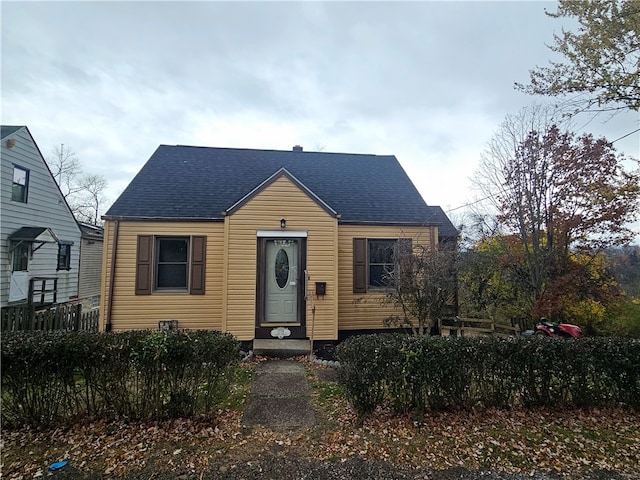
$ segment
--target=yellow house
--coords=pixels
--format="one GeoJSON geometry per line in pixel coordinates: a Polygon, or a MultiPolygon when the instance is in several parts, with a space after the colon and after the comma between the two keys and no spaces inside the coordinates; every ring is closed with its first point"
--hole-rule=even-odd
{"type": "Polygon", "coordinates": [[[382,303],[385,293],[385,272],[393,268],[394,247],[404,239],[434,247],[445,239],[455,239],[457,232],[440,207],[428,207],[394,156],[307,152],[297,145],[290,151],[213,148],[161,145],[105,215],[102,295],[101,300],[101,331],[163,328],[212,329],[230,332],[243,342],[253,342],[254,348],[268,341],[295,344],[308,351],[311,342],[335,341],[352,333],[384,329],[383,321],[394,309],[382,303]]]}

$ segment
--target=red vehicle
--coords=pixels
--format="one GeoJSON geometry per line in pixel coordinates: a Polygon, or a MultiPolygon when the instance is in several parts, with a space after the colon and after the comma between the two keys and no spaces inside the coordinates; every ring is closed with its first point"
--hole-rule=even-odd
{"type": "Polygon", "coordinates": [[[548,321],[544,318],[541,318],[534,328],[534,336],[542,336],[566,338],[580,338],[582,335],[582,331],[580,327],[576,325],[565,323],[553,323],[548,321]]]}

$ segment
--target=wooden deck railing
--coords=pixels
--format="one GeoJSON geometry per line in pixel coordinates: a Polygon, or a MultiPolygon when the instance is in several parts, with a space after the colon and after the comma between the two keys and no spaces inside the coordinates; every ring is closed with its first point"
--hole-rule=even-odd
{"type": "Polygon", "coordinates": [[[493,320],[487,319],[468,318],[456,317],[455,319],[445,320],[441,323],[440,329],[443,336],[474,336],[481,335],[504,336],[516,336],[520,334],[520,329],[518,325],[496,324],[493,320]]]}
{"type": "Polygon", "coordinates": [[[26,305],[3,307],[0,316],[0,328],[2,332],[13,331],[53,330],[94,332],[98,332],[99,310],[92,310],[83,314],[81,305],[68,305],[62,304],[41,310],[35,310],[32,306],[26,305]]]}

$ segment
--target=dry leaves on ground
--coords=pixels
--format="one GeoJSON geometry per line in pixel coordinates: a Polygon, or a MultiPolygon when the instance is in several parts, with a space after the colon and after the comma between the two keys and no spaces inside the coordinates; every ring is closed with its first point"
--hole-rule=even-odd
{"type": "Polygon", "coordinates": [[[47,475],[47,468],[53,462],[65,460],[78,471],[97,476],[124,477],[170,472],[178,474],[199,474],[210,470],[223,471],[238,462],[250,462],[269,456],[294,456],[314,460],[342,461],[355,458],[371,461],[383,460],[396,465],[443,469],[460,466],[470,470],[485,469],[514,473],[549,472],[569,478],[579,478],[587,472],[605,470],[637,476],[640,463],[640,413],[623,409],[554,411],[532,410],[432,413],[419,421],[381,409],[364,419],[358,419],[335,383],[321,380],[320,367],[309,365],[317,424],[311,428],[295,432],[280,432],[260,427],[247,432],[241,428],[241,413],[233,410],[219,411],[214,419],[196,419],[133,423],[121,421],[95,421],[54,429],[36,430],[32,429],[6,430],[2,432],[2,478],[23,479],[47,475]]]}

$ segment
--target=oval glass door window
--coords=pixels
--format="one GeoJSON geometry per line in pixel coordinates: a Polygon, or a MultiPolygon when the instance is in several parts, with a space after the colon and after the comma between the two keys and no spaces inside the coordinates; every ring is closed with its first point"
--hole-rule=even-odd
{"type": "Polygon", "coordinates": [[[287,286],[289,277],[289,259],[287,254],[285,250],[281,249],[276,253],[275,264],[275,276],[276,282],[279,288],[283,289],[287,286]]]}

